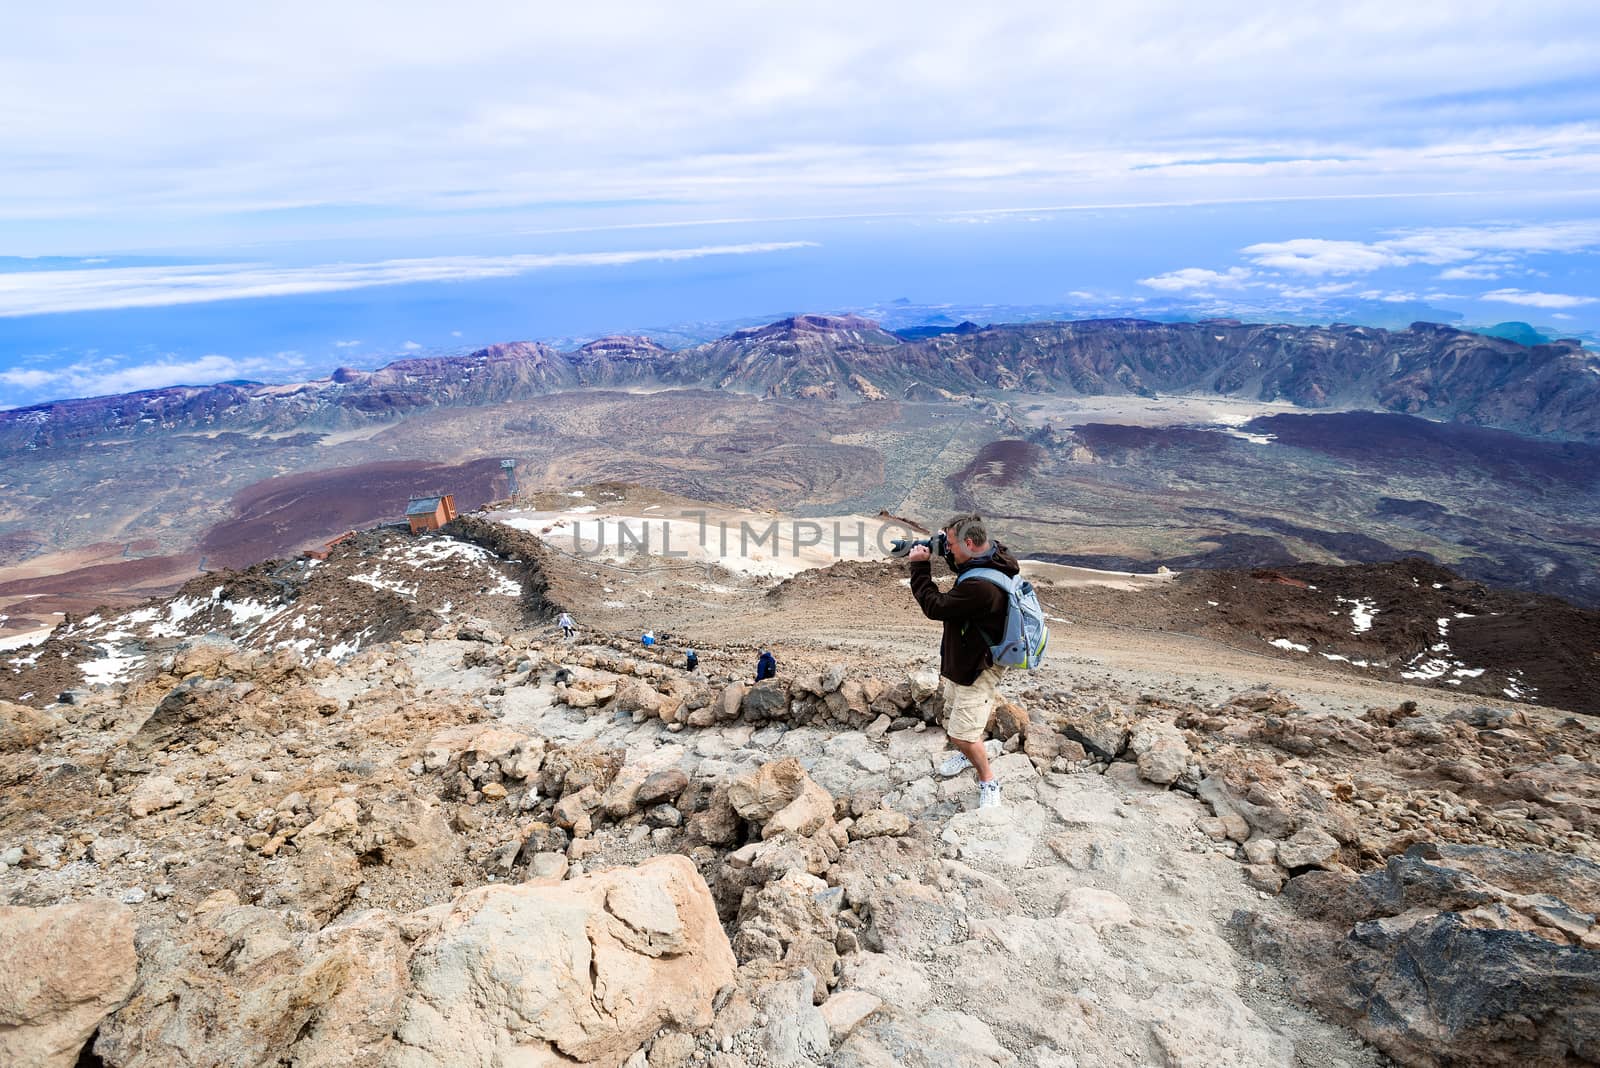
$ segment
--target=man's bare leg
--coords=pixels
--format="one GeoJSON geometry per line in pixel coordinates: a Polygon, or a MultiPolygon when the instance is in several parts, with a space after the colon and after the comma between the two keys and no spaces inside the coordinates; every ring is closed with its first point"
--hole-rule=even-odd
{"type": "Polygon", "coordinates": [[[979,782],[988,782],[993,778],[983,740],[972,742],[950,738],[951,744],[971,762],[977,773],[979,782]]]}

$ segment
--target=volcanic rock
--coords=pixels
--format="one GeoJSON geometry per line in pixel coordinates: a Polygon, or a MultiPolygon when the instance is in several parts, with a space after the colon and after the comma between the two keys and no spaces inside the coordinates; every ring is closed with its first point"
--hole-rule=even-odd
{"type": "Polygon", "coordinates": [[[56,905],[46,908],[0,907],[0,1063],[17,1068],[70,1068],[79,1062],[79,1053],[105,1017],[123,1003],[135,985],[137,966],[132,913],[127,908],[104,900],[56,905]]]}

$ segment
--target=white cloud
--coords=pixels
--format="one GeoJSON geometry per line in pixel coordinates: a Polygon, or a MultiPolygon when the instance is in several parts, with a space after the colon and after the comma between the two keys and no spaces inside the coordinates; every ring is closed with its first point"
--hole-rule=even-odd
{"type": "Polygon", "coordinates": [[[677,261],[713,256],[760,254],[814,246],[812,242],[772,242],[686,248],[555,254],[442,257],[296,267],[261,264],[223,264],[0,273],[0,318],[99,309],[168,306],[212,301],[312,293],[427,281],[452,281],[511,276],[531,271],[563,267],[602,267],[654,261],[677,261]]]}
{"type": "Polygon", "coordinates": [[[351,348],[360,346],[363,343],[358,339],[354,340],[335,340],[333,343],[335,348],[351,348]]]}
{"type": "Polygon", "coordinates": [[[1438,277],[1449,280],[1495,278],[1493,271],[1524,256],[1545,253],[1568,253],[1600,248],[1600,220],[1582,219],[1557,223],[1416,229],[1395,232],[1394,236],[1371,242],[1309,238],[1254,244],[1240,251],[1259,267],[1320,276],[1370,273],[1385,268],[1424,265],[1467,264],[1445,270],[1438,277]]]}
{"type": "Polygon", "coordinates": [[[417,342],[408,340],[400,346],[403,352],[415,352],[423,350],[423,346],[417,342]]]}
{"type": "Polygon", "coordinates": [[[1482,294],[1479,299],[1547,309],[1558,309],[1576,307],[1600,302],[1600,298],[1585,296],[1522,290],[1513,288],[1505,288],[1482,294]]]}
{"type": "Polygon", "coordinates": [[[1468,266],[1450,268],[1438,273],[1437,278],[1441,280],[1498,280],[1501,276],[1501,272],[1492,265],[1470,265],[1468,266]]]}
{"type": "MultiPolygon", "coordinates": [[[[29,102],[0,111],[0,216],[73,222],[73,238],[107,248],[301,234],[334,229],[387,236],[431,224],[418,216],[535,204],[542,226],[577,227],[717,216],[915,210],[965,214],[973,205],[1465,193],[1593,188],[1600,166],[1600,125],[1569,87],[1590,76],[1600,11],[1581,0],[1410,5],[1368,3],[1290,10],[1244,1],[1085,6],[1031,0],[986,7],[942,1],[760,5],[714,0],[690,4],[521,5],[462,0],[445,16],[433,5],[295,0],[264,6],[175,1],[155,18],[137,6],[91,0],[77,5],[13,5],[0,41],[0,99],[29,102]]],[[[48,246],[68,240],[59,229],[37,239],[48,246]]]]}
{"type": "Polygon", "coordinates": [[[1223,272],[1200,268],[1186,268],[1139,280],[1139,284],[1166,292],[1179,292],[1195,290],[1208,290],[1218,288],[1238,288],[1246,284],[1251,275],[1250,270],[1235,267],[1223,272]]]}
{"type": "Polygon", "coordinates": [[[1287,285],[1275,283],[1264,284],[1266,288],[1275,290],[1282,296],[1288,299],[1317,301],[1346,293],[1354,287],[1354,283],[1337,283],[1331,282],[1312,285],[1287,285]]]}
{"type": "MultiPolygon", "coordinates": [[[[119,363],[120,358],[84,361],[51,371],[33,370],[0,372],[0,382],[33,395],[49,390],[54,396],[102,396],[181,385],[204,385],[226,380],[251,378],[255,376],[278,376],[303,365],[297,353],[279,353],[269,358],[243,360],[212,354],[189,360],[160,359],[146,363],[128,364],[119,363]]],[[[21,403],[9,397],[4,403],[21,403]]]]}
{"type": "Polygon", "coordinates": [[[25,389],[37,389],[49,384],[58,378],[55,372],[36,369],[13,369],[0,372],[0,382],[25,389]]]}
{"type": "Polygon", "coordinates": [[[1407,260],[1379,246],[1362,242],[1313,238],[1301,238],[1280,242],[1259,243],[1243,248],[1242,253],[1259,267],[1313,275],[1366,273],[1385,267],[1403,265],[1407,260]]]}

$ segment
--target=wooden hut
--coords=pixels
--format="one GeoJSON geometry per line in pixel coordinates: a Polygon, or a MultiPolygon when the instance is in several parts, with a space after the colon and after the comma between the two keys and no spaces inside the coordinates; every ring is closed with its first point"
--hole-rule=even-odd
{"type": "Polygon", "coordinates": [[[457,514],[452,495],[448,494],[426,496],[414,496],[409,499],[405,515],[412,533],[438,529],[455,518],[457,514]]]}

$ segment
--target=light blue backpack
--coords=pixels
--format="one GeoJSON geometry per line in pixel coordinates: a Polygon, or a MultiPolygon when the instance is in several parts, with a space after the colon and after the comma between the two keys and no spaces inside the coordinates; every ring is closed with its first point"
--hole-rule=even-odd
{"type": "Polygon", "coordinates": [[[958,574],[957,583],[972,578],[983,579],[1001,588],[1007,595],[1007,613],[1004,631],[999,641],[991,643],[991,655],[996,666],[1033,669],[1042,661],[1048,643],[1049,635],[1041,605],[1030,582],[1019,576],[1015,579],[994,568],[975,568],[958,574]]]}

